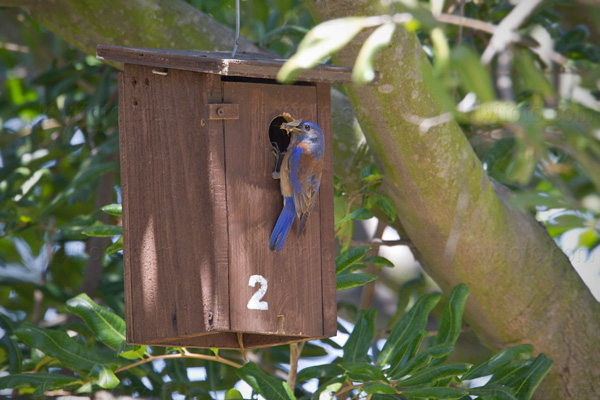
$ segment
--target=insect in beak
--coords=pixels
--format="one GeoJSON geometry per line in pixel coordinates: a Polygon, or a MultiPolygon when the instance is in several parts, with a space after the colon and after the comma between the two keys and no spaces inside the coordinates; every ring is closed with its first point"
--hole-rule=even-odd
{"type": "Polygon", "coordinates": [[[297,126],[303,121],[301,120],[294,120],[292,121],[281,124],[280,128],[285,130],[289,136],[292,132],[298,132],[302,130],[297,126]]]}

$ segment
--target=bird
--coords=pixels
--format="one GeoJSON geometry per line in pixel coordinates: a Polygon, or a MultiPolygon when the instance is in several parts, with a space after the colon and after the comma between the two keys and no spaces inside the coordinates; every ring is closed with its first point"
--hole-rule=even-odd
{"type": "Polygon", "coordinates": [[[282,250],[294,221],[298,216],[299,222],[297,232],[298,237],[303,233],[309,216],[316,203],[321,182],[325,146],[324,137],[321,129],[316,123],[308,121],[294,122],[283,124],[283,128],[291,132],[291,140],[283,159],[279,176],[281,192],[283,196],[283,208],[269,240],[269,249],[275,251],[282,250]]]}

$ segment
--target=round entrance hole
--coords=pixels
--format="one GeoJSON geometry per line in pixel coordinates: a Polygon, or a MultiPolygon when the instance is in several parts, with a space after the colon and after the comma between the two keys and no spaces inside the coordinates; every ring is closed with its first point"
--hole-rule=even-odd
{"type": "Polygon", "coordinates": [[[283,116],[279,116],[271,121],[269,128],[269,139],[272,146],[277,148],[281,154],[286,152],[290,142],[290,137],[284,129],[281,129],[281,124],[288,122],[283,116]]]}

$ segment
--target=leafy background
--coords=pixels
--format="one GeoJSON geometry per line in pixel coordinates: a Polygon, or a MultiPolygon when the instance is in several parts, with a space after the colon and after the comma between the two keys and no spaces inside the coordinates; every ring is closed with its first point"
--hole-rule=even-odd
{"type": "MultiPolygon", "coordinates": [[[[336,234],[340,243],[336,266],[339,293],[340,333],[337,338],[249,352],[246,364],[240,352],[135,346],[123,344],[124,317],[118,167],[117,93],[115,69],[79,52],[20,11],[0,9],[0,294],[2,314],[0,318],[0,387],[13,394],[74,393],[82,394],[110,388],[114,393],[168,398],[175,394],[205,398],[241,398],[235,387],[269,398],[318,398],[321,392],[369,398],[462,398],[470,394],[481,398],[528,399],[553,363],[524,344],[493,355],[487,354],[461,320],[468,289],[457,286],[442,306],[436,285],[419,269],[406,271],[407,238],[385,239],[398,212],[387,198],[376,191],[383,178],[376,165],[362,169],[359,180],[349,182],[336,177],[336,234]],[[375,232],[365,233],[365,226],[376,224],[375,232]],[[402,250],[402,257],[382,243],[402,250]],[[299,365],[297,376],[289,371],[299,365]]],[[[412,5],[399,2],[400,11],[413,17],[396,20],[406,29],[416,30],[433,67],[437,95],[460,123],[490,176],[510,189],[512,203],[535,214],[561,246],[586,265],[588,283],[599,298],[598,278],[600,195],[600,159],[597,68],[600,58],[592,15],[589,25],[576,25],[571,2],[545,2],[529,15],[521,28],[522,40],[512,47],[507,61],[485,66],[480,60],[491,38],[488,32],[435,21],[435,15],[460,15],[498,26],[514,7],[506,1],[452,3],[444,5],[434,1],[412,5]],[[507,77],[510,89],[498,91],[496,81],[507,77]],[[540,52],[535,43],[547,43],[540,52]]],[[[314,62],[334,56],[338,49],[360,32],[379,32],[358,62],[358,81],[368,81],[373,63],[393,28],[389,19],[336,21],[335,29],[321,27],[323,35],[298,44],[315,24],[301,1],[242,1],[242,35],[283,56],[299,55],[288,65],[292,74],[309,52],[314,62]],[[325,50],[314,55],[316,45],[325,50]]],[[[191,5],[233,27],[234,1],[189,1],[191,5]]],[[[382,9],[382,15],[394,15],[390,10],[382,9]]]]}

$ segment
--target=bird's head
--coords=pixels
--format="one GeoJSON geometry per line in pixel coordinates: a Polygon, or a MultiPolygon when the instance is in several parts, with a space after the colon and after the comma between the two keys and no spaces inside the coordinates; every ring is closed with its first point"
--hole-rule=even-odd
{"type": "Polygon", "coordinates": [[[288,123],[284,123],[282,126],[288,133],[295,134],[298,140],[308,139],[315,140],[321,138],[323,135],[321,128],[315,123],[308,121],[295,120],[288,123]]]}

